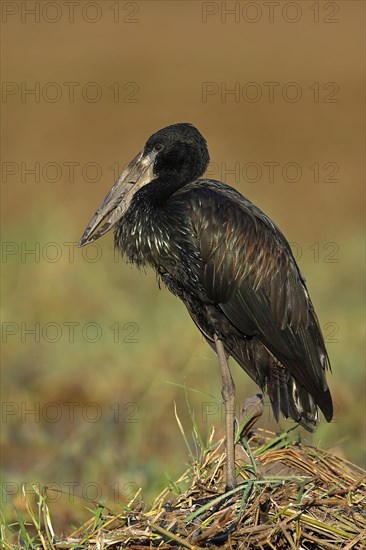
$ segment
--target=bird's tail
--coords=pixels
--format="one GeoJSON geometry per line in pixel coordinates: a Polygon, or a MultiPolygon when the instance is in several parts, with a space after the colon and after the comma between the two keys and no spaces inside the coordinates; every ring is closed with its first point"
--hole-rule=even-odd
{"type": "Polygon", "coordinates": [[[276,421],[278,422],[279,418],[279,411],[283,414],[285,418],[291,418],[309,431],[313,432],[316,428],[319,422],[319,417],[318,408],[313,398],[304,387],[296,382],[296,381],[282,365],[273,364],[269,370],[267,381],[267,389],[276,421]]]}
{"type": "Polygon", "coordinates": [[[268,393],[275,419],[279,422],[280,412],[286,418],[290,418],[297,422],[310,432],[315,430],[319,422],[319,415],[318,406],[323,412],[329,422],[332,417],[332,402],[329,390],[316,390],[316,395],[311,395],[307,389],[295,379],[284,365],[268,351],[266,347],[257,339],[253,339],[242,342],[229,352],[234,358],[259,386],[268,393]]]}

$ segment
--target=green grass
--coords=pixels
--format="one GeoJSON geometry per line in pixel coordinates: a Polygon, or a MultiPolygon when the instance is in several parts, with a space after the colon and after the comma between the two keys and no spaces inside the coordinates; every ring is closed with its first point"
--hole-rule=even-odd
{"type": "MultiPolygon", "coordinates": [[[[3,478],[16,492],[5,496],[6,515],[12,518],[11,500],[19,499],[22,483],[54,484],[61,489],[56,526],[69,522],[69,510],[72,503],[75,523],[88,516],[83,497],[92,493],[105,500],[128,500],[132,490],[142,486],[146,500],[153,499],[165,484],[165,472],[173,480],[181,470],[186,444],[176,435],[174,401],[183,427],[190,423],[189,414],[194,418],[194,432],[207,439],[209,423],[214,423],[219,431],[224,430],[220,391],[220,377],[216,359],[193,325],[182,304],[164,289],[159,292],[153,273],[140,273],[121,262],[115,264],[107,237],[101,244],[104,256],[98,263],[87,263],[77,249],[73,263],[65,254],[57,263],[27,261],[21,264],[16,256],[3,265],[3,291],[7,298],[3,308],[3,320],[30,328],[55,323],[63,330],[59,342],[51,343],[41,336],[39,341],[31,334],[9,336],[3,347],[3,402],[10,403],[2,430],[2,444],[4,452],[3,478]],[[97,342],[87,341],[82,332],[87,323],[96,323],[103,334],[97,342]],[[69,322],[76,322],[74,341],[70,341],[66,328],[69,322]],[[184,387],[191,388],[189,392],[191,411],[187,409],[184,387]],[[73,484],[75,502],[71,502],[66,490],[73,484]],[[118,342],[113,328],[117,322],[119,327],[118,342]],[[74,408],[74,415],[70,413],[70,402],[74,408]]],[[[327,264],[302,264],[322,324],[336,322],[337,333],[328,346],[334,373],[328,376],[335,403],[335,420],[329,425],[322,423],[314,437],[304,434],[305,440],[332,450],[359,464],[364,464],[362,445],[364,414],[362,338],[363,311],[359,297],[361,277],[356,268],[362,237],[351,236],[341,262],[334,267],[334,280],[327,277],[327,264]]],[[[247,397],[258,392],[256,387],[232,360],[232,370],[236,382],[238,405],[247,397]]],[[[27,242],[42,241],[42,235],[51,233],[51,220],[44,219],[42,228],[30,224],[27,229],[27,242]]],[[[52,220],[52,240],[63,243],[62,229],[67,223],[60,212],[52,220]]],[[[267,399],[261,426],[277,430],[267,399]]],[[[11,236],[19,243],[24,237],[24,230],[15,226],[11,236]]],[[[291,424],[281,420],[282,429],[291,424]]],[[[75,226],[71,232],[76,235],[79,228],[75,226]]]]}
{"type": "Polygon", "coordinates": [[[112,508],[105,503],[95,501],[87,507],[88,520],[65,535],[54,530],[53,521],[58,512],[58,507],[51,513],[48,492],[33,485],[33,493],[23,494],[27,513],[20,513],[14,506],[15,518],[10,526],[1,518],[1,543],[5,549],[54,549],[89,548],[97,542],[116,549],[127,544],[134,546],[165,544],[189,549],[226,542],[236,550],[245,542],[248,549],[261,548],[271,549],[285,543],[294,549],[306,541],[316,543],[317,547],[335,550],[342,544],[363,548],[365,517],[362,513],[366,500],[365,471],[339,458],[313,447],[304,446],[290,435],[292,428],[276,436],[260,429],[242,446],[239,442],[236,447],[238,487],[224,493],[225,468],[224,439],[218,440],[212,428],[208,439],[204,446],[202,436],[197,431],[192,410],[187,399],[196,449],[192,449],[188,442],[188,436],[177,416],[177,424],[188,450],[189,462],[186,471],[175,481],[169,480],[167,485],[153,503],[147,504],[143,501],[141,488],[136,491],[127,503],[120,503],[112,508]]]}

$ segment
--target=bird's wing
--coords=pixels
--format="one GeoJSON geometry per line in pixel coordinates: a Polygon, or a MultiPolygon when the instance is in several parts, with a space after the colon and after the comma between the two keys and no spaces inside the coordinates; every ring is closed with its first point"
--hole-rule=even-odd
{"type": "Polygon", "coordinates": [[[205,185],[197,186],[190,194],[191,216],[194,232],[204,265],[202,283],[208,298],[217,304],[230,322],[244,335],[258,338],[266,348],[316,400],[327,418],[332,416],[331,400],[322,406],[321,402],[327,389],[324,371],[329,362],[319,324],[305,284],[285,237],[267,216],[245,198],[228,186],[205,181],[205,185]]]}

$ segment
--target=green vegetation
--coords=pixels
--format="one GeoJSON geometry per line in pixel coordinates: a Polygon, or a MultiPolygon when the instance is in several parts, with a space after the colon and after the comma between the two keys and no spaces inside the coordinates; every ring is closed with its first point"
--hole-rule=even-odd
{"type": "MultiPolygon", "coordinates": [[[[104,504],[95,502],[93,508],[88,508],[90,519],[71,533],[60,536],[54,532],[50,510],[47,501],[47,489],[40,491],[33,486],[36,503],[32,505],[30,497],[26,495],[27,523],[18,512],[16,524],[1,532],[3,548],[83,549],[92,548],[96,545],[116,549],[127,546],[132,549],[147,547],[196,549],[208,546],[222,546],[234,549],[247,548],[268,550],[278,548],[296,549],[308,544],[333,550],[340,548],[366,548],[364,533],[366,528],[366,496],[365,471],[324,451],[304,445],[290,438],[291,429],[277,436],[260,429],[244,446],[237,445],[237,463],[240,480],[238,487],[223,494],[225,453],[223,454],[224,440],[215,438],[213,429],[204,447],[194,422],[193,427],[198,453],[190,447],[178,416],[179,427],[189,450],[190,466],[176,482],[172,483],[148,506],[143,502],[141,489],[137,490],[128,503],[115,506],[113,510],[104,504]],[[18,535],[11,534],[15,527],[19,530],[18,535]]],[[[251,423],[247,421],[247,426],[239,437],[247,436],[251,423]]]]}
{"type": "MultiPolygon", "coordinates": [[[[108,236],[102,244],[102,258],[96,263],[86,262],[77,248],[73,262],[65,251],[58,262],[32,261],[31,255],[23,265],[18,257],[10,257],[3,267],[4,281],[3,289],[7,298],[2,319],[15,324],[18,334],[9,334],[3,349],[3,364],[8,366],[2,373],[4,423],[2,427],[4,500],[6,517],[14,518],[11,503],[25,505],[21,490],[31,491],[31,483],[54,486],[61,491],[51,506],[57,510],[54,520],[56,529],[70,522],[76,525],[88,517],[84,497],[105,501],[129,501],[132,492],[142,486],[145,500],[152,501],[169,480],[180,475],[186,452],[184,442],[177,437],[173,401],[185,427],[190,421],[181,385],[191,388],[190,401],[199,432],[206,438],[210,424],[224,434],[223,410],[220,393],[220,377],[216,358],[200,336],[181,303],[164,289],[159,292],[153,273],[140,273],[121,262],[115,263],[108,236]],[[74,322],[74,334],[68,331],[74,322]]],[[[364,369],[362,355],[362,309],[359,297],[361,277],[355,266],[362,241],[353,234],[337,265],[299,261],[307,279],[322,325],[325,329],[333,371],[328,377],[335,403],[335,419],[331,424],[322,423],[314,435],[303,434],[304,440],[364,466],[362,442],[364,430],[364,369]],[[335,278],[328,279],[329,267],[335,278]]],[[[52,235],[52,240],[63,244],[62,232],[67,222],[59,211],[39,228],[28,219],[27,243],[45,243],[44,235],[52,235]]],[[[238,413],[244,399],[259,390],[232,360],[231,367],[236,382],[238,413]]],[[[269,429],[278,430],[266,400],[260,426],[269,429]]],[[[14,228],[11,234],[16,243],[22,241],[22,230],[14,228]]],[[[292,424],[282,419],[280,428],[284,429],[292,424]]],[[[78,236],[78,226],[74,224],[72,233],[78,236]]]]}

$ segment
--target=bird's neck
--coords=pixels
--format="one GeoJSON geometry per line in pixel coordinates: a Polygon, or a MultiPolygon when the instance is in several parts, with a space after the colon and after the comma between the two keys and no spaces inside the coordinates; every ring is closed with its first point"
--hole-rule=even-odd
{"type": "Polygon", "coordinates": [[[156,179],[142,188],[135,194],[127,211],[121,220],[115,226],[115,245],[130,262],[135,264],[139,267],[150,265],[159,272],[160,267],[165,272],[167,263],[174,261],[179,263],[181,259],[179,255],[181,248],[179,244],[175,246],[171,241],[171,235],[174,231],[174,220],[178,225],[180,234],[184,221],[181,204],[169,200],[185,184],[176,180],[171,181],[156,179]],[[172,257],[167,256],[168,249],[172,257]]]}
{"type": "Polygon", "coordinates": [[[157,208],[165,204],[169,198],[177,191],[189,183],[189,178],[185,178],[179,177],[179,175],[175,173],[171,173],[157,178],[147,185],[141,190],[141,195],[138,200],[143,202],[145,206],[149,206],[153,208],[157,208]]]}

